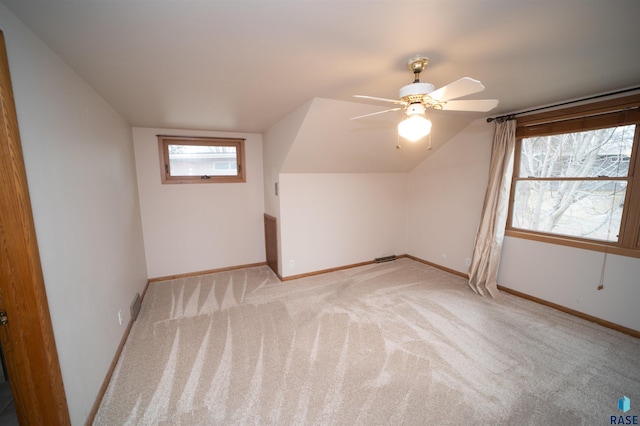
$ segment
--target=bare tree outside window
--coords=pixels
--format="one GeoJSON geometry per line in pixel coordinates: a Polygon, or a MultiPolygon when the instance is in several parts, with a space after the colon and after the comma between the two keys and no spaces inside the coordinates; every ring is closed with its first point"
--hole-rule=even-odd
{"type": "Polygon", "coordinates": [[[244,162],[244,139],[236,138],[221,138],[169,136],[158,135],[159,150],[160,154],[161,180],[163,184],[227,183],[241,183],[246,181],[244,162]]]}
{"type": "Polygon", "coordinates": [[[522,139],[520,153],[519,172],[514,183],[514,197],[511,227],[515,228],[604,241],[618,241],[622,215],[625,200],[631,153],[634,141],[635,124],[594,130],[522,139]]]}

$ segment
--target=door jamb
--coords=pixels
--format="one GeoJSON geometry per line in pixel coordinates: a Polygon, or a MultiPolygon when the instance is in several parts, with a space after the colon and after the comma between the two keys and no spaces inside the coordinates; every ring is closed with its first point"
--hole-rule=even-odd
{"type": "Polygon", "coordinates": [[[70,419],[54,337],[36,236],[28,188],[6,50],[4,34],[0,29],[0,270],[0,310],[7,313],[9,323],[0,326],[0,337],[5,353],[6,362],[16,410],[20,424],[46,425],[70,425],[70,419]]]}

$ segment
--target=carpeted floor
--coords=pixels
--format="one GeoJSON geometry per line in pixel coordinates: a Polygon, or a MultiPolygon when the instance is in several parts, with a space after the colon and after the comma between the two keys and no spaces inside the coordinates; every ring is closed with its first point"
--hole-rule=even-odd
{"type": "Polygon", "coordinates": [[[633,402],[640,401],[640,340],[505,293],[497,300],[482,298],[469,291],[464,279],[408,259],[403,259],[280,283],[266,266],[151,284],[95,420],[94,425],[334,424],[345,425],[418,425],[475,424],[485,425],[610,424],[610,416],[638,414],[633,402]],[[617,411],[617,400],[624,395],[631,399],[631,412],[617,411]]]}

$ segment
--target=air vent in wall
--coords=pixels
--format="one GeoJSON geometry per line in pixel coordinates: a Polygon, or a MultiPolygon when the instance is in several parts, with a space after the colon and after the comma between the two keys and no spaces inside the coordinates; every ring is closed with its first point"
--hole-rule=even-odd
{"type": "Polygon", "coordinates": [[[141,294],[137,293],[136,294],[130,308],[131,310],[131,315],[132,321],[135,321],[137,317],[141,307],[141,300],[140,295],[141,294]]]}

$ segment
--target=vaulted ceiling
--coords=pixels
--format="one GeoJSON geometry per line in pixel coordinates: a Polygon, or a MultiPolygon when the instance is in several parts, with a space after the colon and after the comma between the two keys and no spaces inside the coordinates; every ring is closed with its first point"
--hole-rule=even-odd
{"type": "MultiPolygon", "coordinates": [[[[200,129],[261,133],[292,111],[316,97],[351,102],[355,93],[395,99],[399,88],[413,80],[405,62],[418,53],[432,59],[421,79],[439,87],[466,75],[481,80],[487,90],[469,98],[497,98],[500,103],[494,115],[640,85],[640,49],[636,46],[640,35],[640,3],[636,0],[531,0],[315,1],[125,0],[0,0],[133,126],[200,129]]],[[[451,125],[459,127],[483,115],[450,112],[456,116],[451,125]]],[[[387,108],[385,104],[361,107],[363,113],[387,108]]],[[[362,121],[361,126],[380,126],[385,120],[362,121]]],[[[391,113],[396,123],[400,113],[391,113]]]]}

